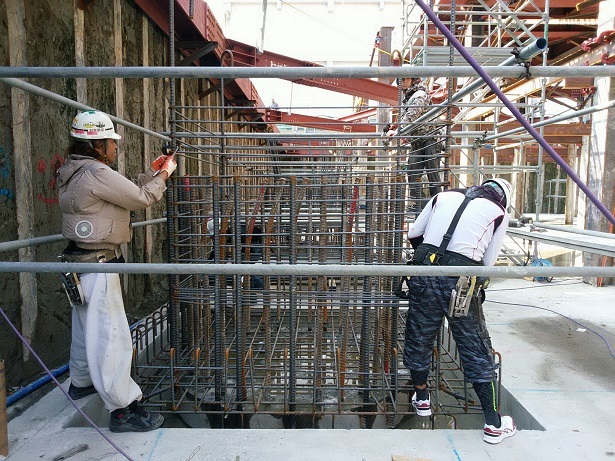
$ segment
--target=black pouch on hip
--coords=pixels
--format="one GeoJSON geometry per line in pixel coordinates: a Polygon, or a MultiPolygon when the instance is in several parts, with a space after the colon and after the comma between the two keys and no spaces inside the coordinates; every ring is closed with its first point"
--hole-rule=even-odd
{"type": "MultiPolygon", "coordinates": [[[[67,296],[71,306],[81,306],[85,305],[85,301],[79,277],[79,274],[71,272],[61,272],[60,276],[64,290],[67,296]]],[[[66,259],[62,255],[57,257],[61,262],[66,262],[66,259]]]]}

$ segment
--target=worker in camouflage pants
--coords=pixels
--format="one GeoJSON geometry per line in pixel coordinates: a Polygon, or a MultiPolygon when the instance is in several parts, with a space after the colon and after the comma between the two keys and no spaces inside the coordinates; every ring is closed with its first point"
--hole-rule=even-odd
{"type": "MultiPolygon", "coordinates": [[[[434,343],[445,316],[458,349],[466,381],[471,383],[480,401],[485,418],[483,440],[488,443],[496,444],[516,433],[516,426],[512,417],[498,414],[495,390],[496,376],[491,344],[483,316],[482,305],[484,298],[483,282],[477,285],[468,308],[461,313],[450,311],[453,290],[461,291],[463,277],[443,276],[412,276],[409,281],[407,297],[409,301],[403,355],[404,364],[410,371],[415,392],[410,400],[418,416],[431,416],[432,412],[427,380],[434,343]]],[[[468,189],[457,189],[441,192],[431,199],[408,232],[408,237],[414,250],[412,265],[465,266],[490,266],[494,264],[502,246],[509,220],[506,210],[510,204],[511,186],[505,179],[495,178],[468,189]]]]}
{"type": "MultiPolygon", "coordinates": [[[[404,365],[411,370],[428,370],[434,341],[442,324],[442,317],[447,314],[452,291],[456,285],[458,277],[415,277],[410,278],[409,295],[410,307],[408,313],[409,321],[406,326],[404,349],[404,365]]],[[[468,382],[490,382],[496,379],[491,341],[485,323],[481,304],[478,298],[473,298],[471,307],[466,317],[447,317],[449,326],[456,342],[463,365],[464,376],[468,382]]]]}

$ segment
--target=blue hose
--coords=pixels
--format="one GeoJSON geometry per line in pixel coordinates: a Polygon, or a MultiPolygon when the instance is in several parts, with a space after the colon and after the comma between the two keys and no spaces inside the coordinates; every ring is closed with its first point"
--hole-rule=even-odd
{"type": "MultiPolygon", "coordinates": [[[[7,407],[18,401],[22,398],[46,384],[51,381],[51,377],[49,375],[45,375],[28,385],[24,387],[12,394],[7,397],[7,407]]],[[[51,373],[55,378],[67,372],[69,368],[68,363],[62,366],[51,371],[51,373]]]]}
{"type": "MultiPolygon", "coordinates": [[[[7,407],[18,401],[29,394],[51,381],[51,377],[48,375],[46,375],[28,385],[24,387],[7,397],[7,407]]],[[[69,364],[64,365],[54,370],[51,370],[51,374],[56,378],[69,371],[69,364]]],[[[131,331],[139,325],[144,320],[140,320],[129,326],[131,331]]]]}

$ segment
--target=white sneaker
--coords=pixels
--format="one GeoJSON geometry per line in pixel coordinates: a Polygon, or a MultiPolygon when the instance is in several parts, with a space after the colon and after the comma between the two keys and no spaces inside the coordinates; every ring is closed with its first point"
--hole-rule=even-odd
{"type": "Polygon", "coordinates": [[[483,438],[485,442],[492,444],[497,444],[506,438],[511,437],[516,433],[517,429],[514,421],[512,417],[508,416],[501,416],[501,424],[499,428],[496,428],[495,426],[484,424],[484,434],[483,438]]]}
{"type": "Polygon", "coordinates": [[[411,403],[416,412],[417,416],[431,416],[432,414],[429,396],[427,400],[416,400],[416,393],[414,393],[411,400],[411,403]]]}

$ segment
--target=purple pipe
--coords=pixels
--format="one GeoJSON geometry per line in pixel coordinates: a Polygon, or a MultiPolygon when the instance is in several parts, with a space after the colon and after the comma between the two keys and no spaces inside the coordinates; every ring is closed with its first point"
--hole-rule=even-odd
{"type": "Polygon", "coordinates": [[[424,12],[442,33],[459,52],[464,59],[468,62],[502,102],[511,112],[520,123],[536,140],[547,152],[553,159],[579,187],[611,223],[615,225],[615,217],[597,198],[581,180],[571,168],[554,150],[527,120],[523,116],[520,112],[505,95],[496,84],[471,55],[430,8],[421,0],[416,0],[416,3],[424,12]]]}

